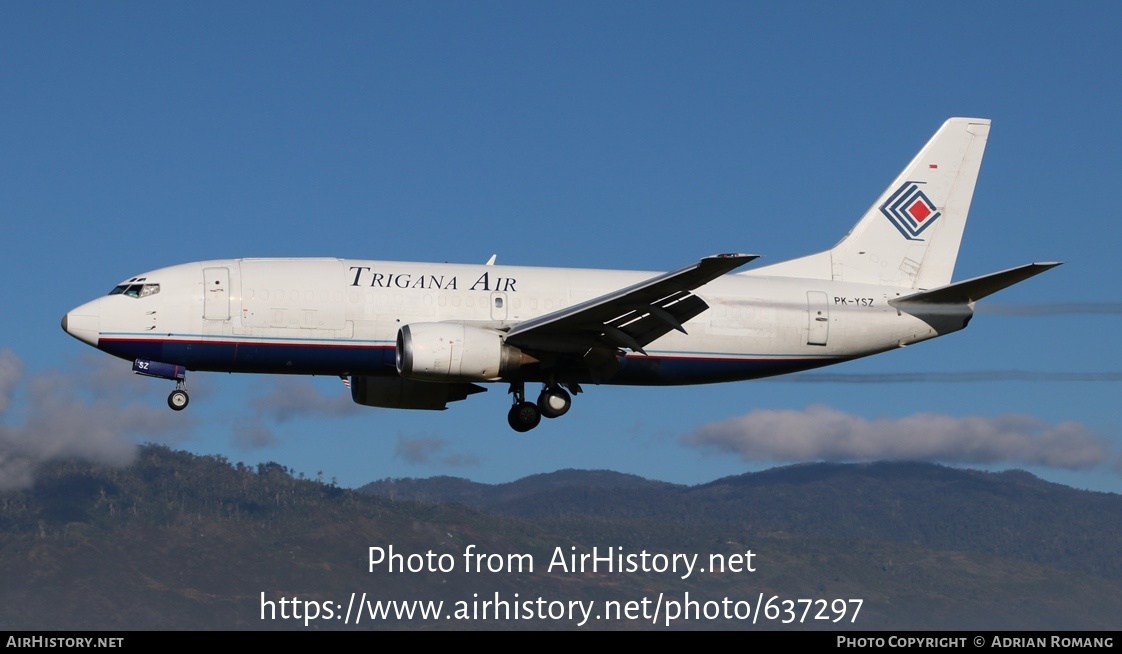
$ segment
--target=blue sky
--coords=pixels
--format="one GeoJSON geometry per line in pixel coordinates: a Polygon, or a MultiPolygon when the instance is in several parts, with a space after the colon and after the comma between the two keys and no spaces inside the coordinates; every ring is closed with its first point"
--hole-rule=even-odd
{"type": "MultiPolygon", "coordinates": [[[[932,449],[921,457],[986,469],[1025,468],[1048,479],[1083,488],[1122,492],[1119,323],[1122,301],[1116,279],[1118,175],[1122,7],[1114,3],[941,3],[937,6],[876,3],[187,3],[59,3],[0,4],[0,209],[3,225],[4,316],[0,333],[0,445],[34,463],[68,454],[127,461],[129,441],[149,440],[250,463],[270,460],[350,487],[380,478],[449,474],[493,483],[567,467],[612,469],[686,484],[781,464],[698,438],[757,418],[837,413],[849,427],[923,440],[915,425],[943,419],[969,437],[969,423],[1020,425],[993,437],[1023,439],[983,457],[969,447],[932,449]],[[810,382],[771,380],[688,388],[588,387],[568,415],[521,436],[506,427],[507,390],[501,385],[437,414],[354,407],[336,378],[298,379],[201,373],[189,377],[192,404],[182,415],[166,410],[167,382],[131,376],[129,366],[64,335],[57,325],[63,313],[140,272],[187,261],[257,256],[327,256],[395,260],[482,262],[495,252],[507,264],[669,270],[716,252],[755,252],[774,262],[826,248],[837,242],[947,116],[991,117],[993,128],[954,278],[963,279],[1033,261],[1062,260],[1065,265],[995,296],[963,333],[827,370],[848,377],[810,382]],[[1047,456],[1066,436],[1099,452],[1076,465],[1047,456]]],[[[836,456],[823,449],[804,460],[836,456]]]]}

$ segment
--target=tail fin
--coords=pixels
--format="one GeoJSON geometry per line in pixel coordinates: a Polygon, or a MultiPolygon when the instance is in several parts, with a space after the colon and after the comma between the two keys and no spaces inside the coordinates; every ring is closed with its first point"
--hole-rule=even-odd
{"type": "Polygon", "coordinates": [[[947,285],[951,279],[990,128],[989,119],[950,118],[942,126],[846,236],[831,250],[757,269],[750,274],[805,277],[923,289],[947,285]]]}

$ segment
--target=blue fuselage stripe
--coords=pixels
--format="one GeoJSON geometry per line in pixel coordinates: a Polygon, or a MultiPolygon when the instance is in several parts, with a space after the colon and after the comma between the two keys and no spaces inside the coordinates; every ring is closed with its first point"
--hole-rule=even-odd
{"type": "MultiPolygon", "coordinates": [[[[102,335],[98,348],[126,360],[145,359],[184,366],[191,370],[226,372],[277,373],[323,375],[396,375],[395,344],[384,341],[348,342],[232,339],[225,337],[210,339],[169,339],[122,335],[102,335]]],[[[622,359],[619,370],[603,383],[637,385],[673,385],[731,381],[771,376],[824,366],[841,361],[844,357],[790,355],[786,356],[719,353],[652,352],[648,355],[630,355],[622,359]]]]}

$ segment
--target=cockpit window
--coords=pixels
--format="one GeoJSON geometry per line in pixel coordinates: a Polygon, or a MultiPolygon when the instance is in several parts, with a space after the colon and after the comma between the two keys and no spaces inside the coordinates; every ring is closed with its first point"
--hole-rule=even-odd
{"type": "Polygon", "coordinates": [[[156,294],[160,292],[160,284],[149,284],[127,283],[116,286],[108,295],[117,295],[121,294],[135,298],[141,298],[156,294]]]}

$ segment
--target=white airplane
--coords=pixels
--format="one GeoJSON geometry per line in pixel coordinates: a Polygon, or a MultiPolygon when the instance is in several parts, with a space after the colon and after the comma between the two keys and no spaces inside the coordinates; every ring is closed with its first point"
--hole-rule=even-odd
{"type": "Polygon", "coordinates": [[[348,382],[353,401],[366,406],[437,410],[484,389],[478,382],[507,382],[513,397],[508,423],[520,433],[566,413],[583,384],[679,385],[752,379],[817,368],[906,346],[967,327],[977,300],[1060,264],[1034,263],[953,284],[951,278],[990,127],[987,119],[953,118],[946,122],[838,244],[830,250],[730,275],[756,255],[718,254],[669,273],[503,266],[427,263],[334,259],[241,259],[198,262],[163,268],[124,280],[106,295],[71,310],[62,320],[62,328],[74,337],[133,364],[135,373],[176,381],[167,403],[175,411],[187,407],[185,371],[336,375],[348,382]],[[543,385],[536,402],[526,400],[526,383],[543,385]]]}

